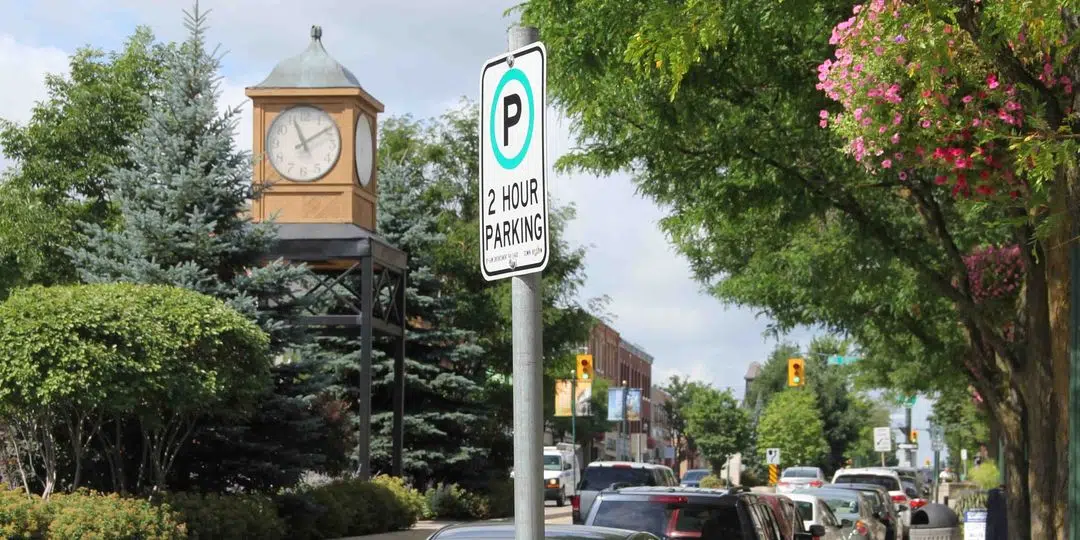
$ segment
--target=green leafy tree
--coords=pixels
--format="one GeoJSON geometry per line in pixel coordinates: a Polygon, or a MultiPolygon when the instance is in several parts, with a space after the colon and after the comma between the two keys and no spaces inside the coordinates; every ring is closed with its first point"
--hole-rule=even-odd
{"type": "Polygon", "coordinates": [[[989,429],[985,410],[978,405],[968,386],[961,382],[953,387],[942,391],[936,397],[929,421],[943,428],[944,440],[951,456],[958,460],[961,449],[966,449],[971,456],[976,455],[981,445],[989,443],[989,429]]]}
{"type": "Polygon", "coordinates": [[[0,175],[0,298],[15,285],[67,283],[79,280],[76,270],[64,249],[79,246],[80,237],[71,233],[77,222],[110,223],[117,213],[108,198],[111,188],[109,170],[115,166],[125,167],[131,165],[125,147],[130,134],[141,128],[147,114],[142,102],[156,94],[162,86],[164,61],[173,47],[156,43],[150,29],[140,26],[119,50],[107,53],[93,47],[80,48],[69,60],[69,75],[50,74],[45,77],[47,97],[34,106],[30,120],[23,126],[0,118],[0,153],[12,160],[15,166],[0,175]]]}
{"type": "MultiPolygon", "coordinates": [[[[858,430],[858,436],[847,449],[846,458],[851,460],[852,466],[876,466],[881,464],[881,454],[874,449],[873,431],[875,427],[886,427],[892,425],[890,410],[883,402],[872,400],[864,396],[855,396],[852,400],[852,410],[861,421],[858,430]]],[[[899,462],[895,452],[886,452],[885,457],[885,466],[896,466],[899,462]]]]}
{"type": "Polygon", "coordinates": [[[661,405],[668,418],[675,448],[675,461],[678,465],[684,459],[691,459],[696,455],[697,447],[693,438],[688,430],[687,411],[692,402],[691,397],[696,389],[701,388],[702,384],[673,374],[663,389],[671,397],[661,405]]]}
{"type": "Polygon", "coordinates": [[[729,457],[746,448],[750,438],[750,424],[746,411],[740,407],[730,389],[722,391],[706,385],[691,386],[684,411],[687,435],[693,438],[697,447],[705,458],[710,462],[714,473],[718,473],[729,457]]]}
{"type": "MultiPolygon", "coordinates": [[[[1062,193],[1075,182],[1071,156],[1074,115],[1063,114],[1073,88],[1059,77],[1075,63],[1071,3],[928,2],[883,11],[860,5],[861,14],[851,23],[852,1],[725,3],[628,1],[604,3],[532,0],[523,6],[523,20],[539,29],[550,52],[551,95],[576,122],[580,149],[561,163],[599,173],[631,170],[641,191],[669,210],[662,225],[699,277],[721,300],[762,310],[783,330],[798,325],[819,325],[851,334],[868,358],[859,368],[878,386],[934,394],[961,372],[984,398],[1006,444],[1011,538],[1056,538],[1064,528],[1065,476],[1057,465],[1068,443],[1058,429],[1066,414],[1067,289],[1064,238],[1046,238],[1069,230],[1062,193]],[[972,201],[952,195],[958,156],[931,165],[936,148],[923,145],[921,107],[933,115],[929,126],[965,159],[980,158],[975,177],[991,162],[1010,165],[996,172],[1044,185],[1018,207],[1010,197],[972,201]],[[809,69],[834,56],[834,42],[847,39],[850,61],[834,59],[832,65],[875,67],[871,85],[852,85],[874,109],[860,112],[818,90],[833,68],[809,69]],[[998,100],[1011,84],[1024,115],[1023,125],[1010,124],[1002,141],[963,128],[990,112],[979,92],[998,100]],[[867,115],[875,133],[863,133],[863,147],[873,141],[873,171],[856,161],[853,133],[827,129],[842,107],[846,126],[867,115]],[[881,58],[870,33],[855,41],[844,37],[859,28],[878,33],[875,24],[856,24],[876,14],[891,30],[914,21],[907,34],[881,33],[881,58]],[[1013,156],[986,162],[971,146],[988,142],[1000,150],[1019,145],[1013,156]],[[908,140],[920,145],[926,160],[917,167],[885,165],[886,149],[899,164],[912,157],[908,140]],[[1031,169],[1017,170],[1013,157],[1030,155],[1034,146],[1041,150],[1031,169]],[[902,56],[904,74],[890,63],[902,56]],[[948,92],[939,107],[935,89],[948,92]],[[962,99],[973,91],[977,106],[962,99]],[[897,134],[902,148],[888,146],[897,134]]],[[[1004,118],[991,119],[997,137],[1004,118]]]]}
{"type": "Polygon", "coordinates": [[[787,367],[789,358],[799,357],[805,360],[807,387],[814,395],[822,418],[825,436],[829,446],[829,452],[822,466],[827,474],[843,467],[850,446],[856,443],[866,418],[855,406],[856,394],[852,387],[852,369],[846,366],[830,366],[827,362],[828,357],[835,354],[852,356],[853,352],[845,342],[833,336],[821,336],[813,339],[804,355],[797,344],[782,343],[777,346],[762,366],[758,376],[751,385],[750,395],[753,400],[761,399],[765,404],[778,393],[787,388],[787,367]]]}
{"type": "MultiPolygon", "coordinates": [[[[268,305],[289,305],[290,289],[302,286],[308,270],[276,260],[268,261],[277,234],[273,223],[252,223],[247,214],[249,201],[260,195],[251,184],[251,154],[235,147],[234,136],[240,109],[217,110],[220,93],[219,58],[205,50],[205,13],[196,10],[185,17],[189,35],[176,51],[166,56],[163,93],[148,103],[148,122],[129,139],[127,165],[110,169],[105,184],[120,212],[115,226],[86,222],[84,247],[67,250],[85,282],[127,282],[176,285],[221,299],[257,322],[269,334],[275,355],[300,338],[300,328],[291,324],[292,310],[268,309],[268,305]]],[[[234,484],[243,487],[272,487],[297,481],[303,469],[318,467],[321,458],[317,450],[324,430],[304,396],[271,391],[265,396],[256,415],[240,425],[225,418],[203,426],[192,438],[199,442],[178,462],[175,484],[183,488],[197,482],[203,489],[223,489],[234,484]]],[[[282,378],[303,376],[286,366],[275,373],[276,389],[289,388],[282,378]]]]}
{"type": "Polygon", "coordinates": [[[44,498],[57,487],[61,468],[70,475],[69,487],[78,488],[91,441],[103,435],[102,419],[130,419],[136,421],[142,440],[140,472],[154,489],[163,489],[168,472],[197,422],[212,410],[229,411],[235,420],[249,411],[270,381],[270,360],[267,336],[252,322],[218,300],[175,287],[120,284],[32,287],[16,292],[0,306],[0,412],[18,462],[19,476],[29,492],[29,479],[39,475],[44,498]]]}
{"type": "MultiPolygon", "coordinates": [[[[479,258],[478,189],[475,181],[478,171],[477,106],[468,101],[437,118],[418,120],[409,117],[389,118],[380,125],[379,168],[399,165],[422,176],[425,188],[420,196],[435,217],[442,241],[433,246],[433,270],[441,281],[442,293],[454,307],[446,312],[445,323],[472,333],[479,352],[451,359],[454,371],[481,385],[487,409],[476,427],[479,444],[488,450],[484,470],[504,477],[512,462],[512,444],[506,426],[512,424],[512,389],[510,385],[512,349],[510,288],[508,280],[489,284],[475,269],[479,258]]],[[[566,225],[574,216],[572,207],[550,204],[549,208],[550,258],[542,279],[544,335],[545,387],[553,388],[553,379],[571,371],[577,349],[586,342],[594,319],[589,313],[602,307],[600,299],[581,306],[577,293],[584,280],[584,250],[566,243],[564,232],[566,225]]],[[[392,374],[386,362],[374,368],[378,383],[387,385],[392,374]]],[[[377,405],[385,411],[390,409],[389,392],[382,392],[377,405]]],[[[439,479],[453,481],[471,472],[460,468],[448,472],[453,476],[439,479]]],[[[486,485],[487,479],[464,479],[486,485]]]]}
{"type": "Polygon", "coordinates": [[[781,453],[782,467],[803,465],[808,466],[819,466],[829,450],[824,434],[823,424],[814,394],[803,389],[793,388],[779,393],[770,400],[759,422],[757,429],[757,447],[759,455],[764,456],[766,448],[779,448],[781,453]]]}

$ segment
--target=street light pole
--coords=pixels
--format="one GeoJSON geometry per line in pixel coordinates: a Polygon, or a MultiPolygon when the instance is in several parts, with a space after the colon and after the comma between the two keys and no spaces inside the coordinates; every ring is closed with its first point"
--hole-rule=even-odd
{"type": "Polygon", "coordinates": [[[629,389],[627,380],[622,380],[622,430],[625,434],[626,438],[626,442],[623,446],[624,450],[623,458],[627,461],[629,461],[629,450],[631,435],[629,429],[628,414],[628,393],[629,389]]]}
{"type": "Polygon", "coordinates": [[[1080,243],[1076,239],[1080,233],[1080,219],[1073,222],[1073,239],[1069,247],[1070,261],[1070,350],[1069,399],[1068,418],[1069,422],[1068,467],[1068,505],[1066,514],[1068,521],[1069,540],[1080,540],[1080,243]]]}

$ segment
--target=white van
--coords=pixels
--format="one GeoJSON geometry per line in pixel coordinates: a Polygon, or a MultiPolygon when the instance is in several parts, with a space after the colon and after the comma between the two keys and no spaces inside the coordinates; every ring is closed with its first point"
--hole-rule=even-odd
{"type": "Polygon", "coordinates": [[[563,507],[569,499],[577,494],[577,486],[581,476],[581,463],[579,457],[580,445],[573,445],[569,443],[559,443],[554,446],[545,446],[543,452],[543,467],[545,494],[545,500],[554,500],[558,506],[563,507]]]}

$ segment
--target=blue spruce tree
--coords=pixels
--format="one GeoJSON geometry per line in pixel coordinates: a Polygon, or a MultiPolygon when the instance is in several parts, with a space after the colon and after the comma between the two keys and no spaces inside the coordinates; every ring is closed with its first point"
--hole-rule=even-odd
{"type": "MultiPolygon", "coordinates": [[[[112,170],[109,185],[115,186],[111,199],[119,207],[121,218],[119,228],[85,225],[86,247],[70,253],[85,282],[125,282],[171,284],[220,298],[257,321],[271,337],[273,346],[280,352],[300,338],[290,311],[269,309],[270,305],[285,305],[290,291],[309,275],[306,269],[278,261],[266,262],[277,235],[272,223],[253,223],[247,216],[248,202],[259,195],[252,186],[251,154],[236,147],[234,138],[240,107],[218,113],[220,59],[215,51],[205,50],[206,18],[195,3],[194,11],[185,12],[188,39],[168,58],[163,92],[150,103],[146,125],[129,141],[130,167],[112,170]]],[[[260,488],[293,483],[305,469],[319,468],[325,427],[296,384],[305,375],[291,365],[280,365],[263,404],[247,422],[239,425],[211,418],[194,435],[177,460],[172,486],[221,490],[233,486],[260,488]]]]}
{"type": "MultiPolygon", "coordinates": [[[[419,172],[400,164],[380,167],[378,231],[388,242],[409,254],[408,284],[406,300],[408,320],[406,358],[406,402],[404,471],[417,485],[446,480],[479,485],[486,469],[487,449],[480,442],[486,409],[483,403],[481,386],[463,373],[485,352],[478,344],[476,334],[455,324],[461,313],[449,285],[454,278],[438,274],[436,258],[446,239],[440,232],[440,200],[433,196],[434,188],[419,172]]],[[[377,345],[373,355],[372,469],[388,473],[391,466],[391,450],[393,357],[377,345]]],[[[359,359],[359,341],[339,337],[323,339],[319,363],[334,376],[337,395],[353,405],[349,409],[355,412],[355,376],[359,359]]]]}

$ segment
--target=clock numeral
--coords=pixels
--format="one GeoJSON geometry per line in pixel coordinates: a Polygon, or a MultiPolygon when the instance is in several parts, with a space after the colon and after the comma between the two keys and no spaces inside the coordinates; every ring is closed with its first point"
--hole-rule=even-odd
{"type": "Polygon", "coordinates": [[[288,164],[287,170],[290,174],[296,165],[294,163],[289,163],[291,164],[288,164]]]}
{"type": "Polygon", "coordinates": [[[314,168],[316,174],[321,174],[322,170],[322,165],[320,164],[316,164],[315,163],[314,168]]]}
{"type": "MultiPolygon", "coordinates": [[[[275,148],[277,148],[281,146],[281,142],[279,138],[274,138],[272,141],[271,146],[275,148]]],[[[280,159],[280,155],[279,158],[277,159],[280,159]]]]}
{"type": "Polygon", "coordinates": [[[307,174],[307,168],[305,167],[301,167],[300,170],[299,175],[302,176],[306,176],[307,174]]]}
{"type": "Polygon", "coordinates": [[[276,160],[280,162],[283,161],[284,161],[284,157],[283,153],[279,152],[275,154],[276,160]]]}
{"type": "Polygon", "coordinates": [[[310,113],[307,111],[301,112],[300,119],[301,122],[305,122],[309,121],[310,117],[310,113]]]}
{"type": "Polygon", "coordinates": [[[325,161],[329,162],[333,160],[333,158],[332,153],[327,152],[329,153],[326,154],[325,161]]]}
{"type": "Polygon", "coordinates": [[[287,131],[287,126],[283,123],[279,126],[277,130],[279,134],[285,134],[287,131]]]}

